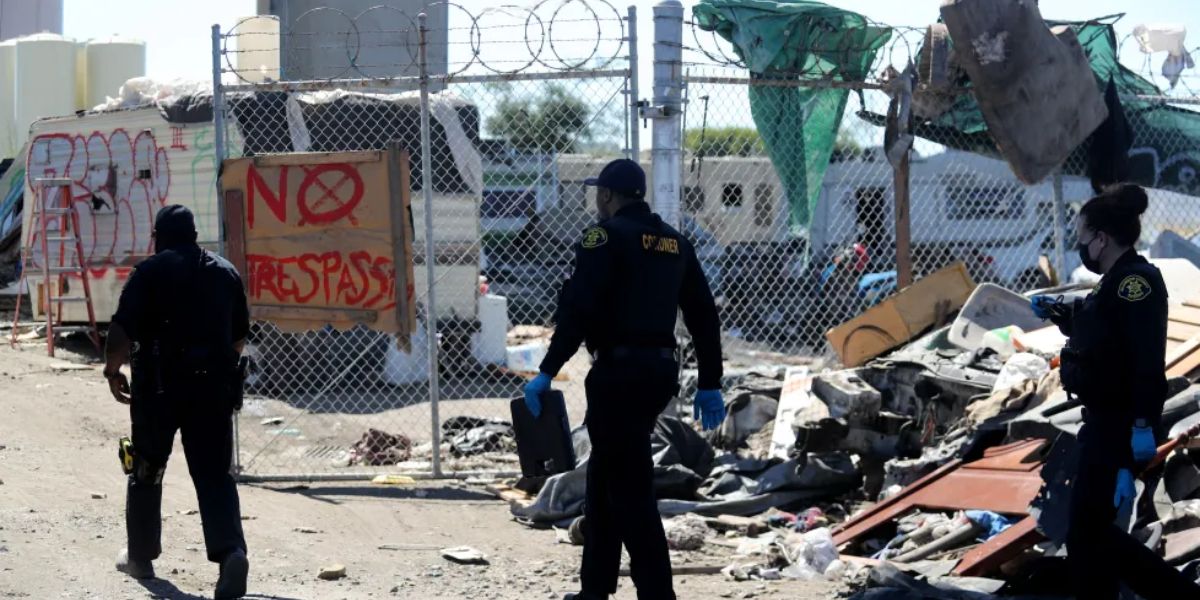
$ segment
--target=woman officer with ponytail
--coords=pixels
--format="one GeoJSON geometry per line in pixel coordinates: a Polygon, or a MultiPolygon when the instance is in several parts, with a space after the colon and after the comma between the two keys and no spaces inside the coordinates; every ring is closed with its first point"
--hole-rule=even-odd
{"type": "Polygon", "coordinates": [[[1200,588],[1113,523],[1119,507],[1134,500],[1134,475],[1155,456],[1166,386],[1164,369],[1167,322],[1167,292],[1160,271],[1133,249],[1141,233],[1140,217],[1148,207],[1147,195],[1139,185],[1120,184],[1107,189],[1083,205],[1076,224],[1079,255],[1085,267],[1103,278],[1088,297],[1066,305],[1038,295],[1031,300],[1035,314],[1052,320],[1070,338],[1063,351],[1061,373],[1064,387],[1084,405],[1084,422],[1079,434],[1079,461],[1072,492],[1067,550],[1075,594],[1080,599],[1117,599],[1121,581],[1144,598],[1200,598],[1200,588]]]}

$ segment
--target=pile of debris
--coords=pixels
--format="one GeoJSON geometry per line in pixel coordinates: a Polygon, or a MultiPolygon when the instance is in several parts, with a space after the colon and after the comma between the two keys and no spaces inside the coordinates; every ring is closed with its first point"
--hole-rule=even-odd
{"type": "MultiPolygon", "coordinates": [[[[725,561],[720,570],[733,579],[843,579],[875,599],[881,587],[921,597],[975,597],[1016,592],[1060,593],[1062,561],[1062,534],[1038,521],[1065,522],[1063,494],[1054,491],[1073,467],[1074,440],[1083,412],[1068,401],[1055,368],[1065,337],[1031,313],[1028,298],[991,284],[974,285],[960,264],[926,277],[828,334],[846,369],[814,372],[807,366],[735,370],[726,374],[728,416],[719,428],[704,437],[688,419],[662,415],[651,438],[659,506],[673,551],[724,548],[725,561]]],[[[1162,481],[1149,481],[1133,529],[1173,564],[1200,574],[1200,460],[1187,435],[1200,431],[1200,347],[1200,332],[1191,339],[1172,339],[1169,349],[1170,397],[1164,411],[1164,426],[1176,440],[1166,453],[1162,481]]],[[[536,496],[505,495],[519,523],[561,529],[560,540],[582,544],[582,517],[589,445],[585,428],[572,431],[577,468],[549,477],[536,496]]],[[[1171,321],[1200,329],[1200,303],[1185,302],[1172,306],[1171,321]]],[[[1090,286],[1053,290],[1068,298],[1085,295],[1090,286]]]]}

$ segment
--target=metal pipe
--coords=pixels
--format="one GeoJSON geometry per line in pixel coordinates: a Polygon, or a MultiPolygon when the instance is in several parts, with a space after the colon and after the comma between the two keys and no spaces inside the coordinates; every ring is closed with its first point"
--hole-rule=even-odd
{"type": "Polygon", "coordinates": [[[1066,271],[1065,222],[1065,203],[1063,189],[1063,181],[1061,167],[1053,173],[1053,193],[1054,199],[1053,203],[1054,253],[1054,268],[1057,280],[1055,284],[1059,284],[1070,278],[1066,271]]]}
{"type": "MultiPolygon", "coordinates": [[[[446,86],[453,84],[525,81],[548,81],[627,77],[629,73],[628,69],[600,69],[551,72],[519,73],[501,73],[470,75],[441,75],[429,77],[429,81],[446,86]]],[[[257,92],[276,91],[297,92],[330,90],[330,80],[297,80],[289,81],[233,84],[225,86],[225,92],[257,92]]],[[[356,78],[336,80],[336,86],[341,89],[393,87],[411,87],[419,85],[420,77],[404,76],[387,78],[356,78]]]]}
{"type": "Polygon", "coordinates": [[[661,0],[654,7],[655,42],[654,47],[654,108],[655,112],[652,130],[652,179],[651,205],[666,223],[678,227],[680,222],[680,199],[682,171],[682,135],[681,124],[682,70],[683,6],[679,0],[661,0]]]}
{"type": "Polygon", "coordinates": [[[225,230],[224,215],[225,211],[223,199],[221,193],[219,176],[223,160],[227,157],[224,111],[224,102],[222,84],[222,57],[221,46],[222,38],[219,24],[213,24],[212,29],[212,64],[214,145],[215,171],[218,175],[216,180],[218,231],[218,253],[225,255],[225,230]]]}
{"type": "Polygon", "coordinates": [[[237,480],[243,483],[319,482],[358,481],[369,481],[379,474],[402,475],[420,481],[425,481],[443,479],[462,479],[491,477],[497,479],[519,477],[522,473],[515,471],[456,471],[440,474],[436,474],[429,472],[405,472],[401,471],[388,473],[380,472],[319,473],[311,473],[271,475],[254,475],[238,474],[237,480]]]}
{"type": "Polygon", "coordinates": [[[428,67],[427,14],[423,12],[418,15],[419,35],[420,121],[422,175],[422,193],[424,202],[425,238],[425,263],[427,275],[426,329],[429,360],[429,385],[433,450],[432,459],[432,474],[434,478],[441,478],[440,429],[439,400],[440,396],[439,375],[439,351],[437,327],[436,286],[433,210],[433,184],[430,130],[431,126],[428,67]]]}
{"type": "Polygon", "coordinates": [[[627,18],[629,31],[628,40],[629,47],[628,54],[629,65],[628,72],[628,86],[629,136],[628,140],[631,159],[640,163],[640,125],[639,105],[640,97],[639,84],[637,18],[636,5],[629,5],[627,18]]]}

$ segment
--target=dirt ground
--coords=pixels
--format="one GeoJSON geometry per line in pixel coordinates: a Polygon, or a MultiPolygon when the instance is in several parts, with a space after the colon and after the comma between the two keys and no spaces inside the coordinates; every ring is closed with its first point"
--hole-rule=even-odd
{"type": "MultiPolygon", "coordinates": [[[[97,367],[47,358],[40,343],[15,350],[3,343],[0,352],[0,598],[44,599],[209,598],[217,574],[215,565],[205,562],[197,505],[179,446],[166,476],[164,498],[164,555],[154,564],[160,579],[141,584],[113,570],[113,559],[125,542],[122,513],[124,480],[116,459],[116,440],[128,430],[127,409],[112,400],[97,367]]],[[[557,598],[576,587],[580,548],[555,543],[555,532],[531,530],[512,521],[507,505],[478,488],[457,482],[421,484],[419,488],[383,488],[365,483],[301,486],[282,484],[240,486],[245,529],[251,553],[251,598],[283,600],[382,598],[444,599],[461,598],[502,599],[557,598]],[[441,559],[437,549],[462,545],[478,548],[490,558],[488,566],[460,566],[441,559]],[[334,564],[345,564],[347,576],[334,582],[318,579],[321,567],[334,564]]],[[[679,598],[787,598],[805,600],[837,596],[834,586],[791,582],[732,582],[719,575],[675,577],[679,598]]],[[[720,548],[674,555],[676,565],[724,564],[720,548]]],[[[632,600],[636,596],[630,581],[623,578],[617,599],[632,600]]]]}

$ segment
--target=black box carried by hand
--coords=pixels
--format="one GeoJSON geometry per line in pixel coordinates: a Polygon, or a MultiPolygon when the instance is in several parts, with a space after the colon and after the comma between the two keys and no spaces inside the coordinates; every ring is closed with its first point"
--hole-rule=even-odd
{"type": "Polygon", "coordinates": [[[542,408],[539,418],[535,418],[526,405],[523,397],[513,399],[510,404],[521,470],[524,478],[541,478],[575,469],[575,455],[564,397],[560,391],[550,390],[540,397],[542,408]]]}

